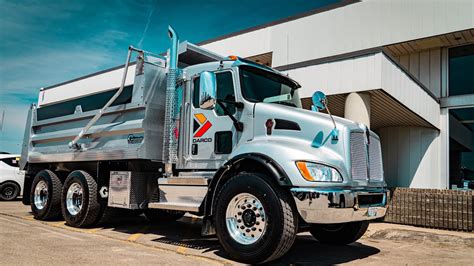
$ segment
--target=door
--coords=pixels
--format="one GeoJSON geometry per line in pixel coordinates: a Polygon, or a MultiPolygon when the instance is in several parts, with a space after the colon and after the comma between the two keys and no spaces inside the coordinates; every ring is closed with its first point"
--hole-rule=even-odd
{"type": "Polygon", "coordinates": [[[224,113],[224,107],[232,114],[236,115],[236,110],[235,105],[218,101],[221,100],[235,102],[235,80],[234,73],[230,70],[224,70],[226,71],[216,72],[217,98],[218,102],[213,110],[206,110],[199,108],[199,75],[192,80],[192,102],[190,110],[191,113],[188,120],[189,126],[189,139],[188,156],[189,160],[186,164],[186,168],[201,169],[210,169],[208,170],[218,169],[231,153],[236,141],[236,131],[230,118],[224,113]]]}

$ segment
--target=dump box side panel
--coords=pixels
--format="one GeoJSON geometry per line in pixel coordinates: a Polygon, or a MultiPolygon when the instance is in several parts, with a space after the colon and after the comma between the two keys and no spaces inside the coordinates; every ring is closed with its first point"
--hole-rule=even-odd
{"type": "Polygon", "coordinates": [[[113,95],[118,88],[107,91],[100,90],[95,93],[72,99],[68,99],[40,107],[34,112],[30,132],[29,142],[24,144],[28,146],[28,163],[88,161],[134,159],[147,159],[161,161],[163,134],[164,96],[166,87],[165,80],[164,60],[162,64],[153,63],[144,63],[143,71],[137,72],[132,85],[126,86],[123,92],[112,105],[78,142],[83,148],[79,150],[70,149],[67,144],[74,138],[113,95]]]}

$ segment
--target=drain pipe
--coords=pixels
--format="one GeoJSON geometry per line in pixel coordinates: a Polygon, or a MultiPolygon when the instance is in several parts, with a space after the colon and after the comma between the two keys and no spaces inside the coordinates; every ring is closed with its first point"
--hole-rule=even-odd
{"type": "Polygon", "coordinates": [[[177,162],[177,147],[178,141],[175,135],[176,128],[177,100],[176,86],[177,84],[179,72],[178,66],[178,47],[179,39],[177,34],[173,27],[169,26],[168,33],[171,43],[170,51],[168,57],[169,61],[167,75],[166,103],[164,127],[165,132],[164,136],[163,151],[163,158],[165,165],[165,176],[172,176],[172,164],[177,162]]]}

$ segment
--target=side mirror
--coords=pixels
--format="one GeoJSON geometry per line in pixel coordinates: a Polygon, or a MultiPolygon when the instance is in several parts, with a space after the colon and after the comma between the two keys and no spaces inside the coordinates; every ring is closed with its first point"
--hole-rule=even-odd
{"type": "Polygon", "coordinates": [[[217,92],[216,77],[215,73],[205,71],[200,74],[200,83],[199,87],[200,91],[199,96],[199,105],[201,109],[211,110],[215,108],[217,96],[217,92]]]}
{"type": "Polygon", "coordinates": [[[321,111],[325,109],[326,107],[326,103],[327,99],[325,94],[324,93],[320,91],[316,91],[312,96],[312,104],[313,102],[312,110],[315,111],[321,111]]]}

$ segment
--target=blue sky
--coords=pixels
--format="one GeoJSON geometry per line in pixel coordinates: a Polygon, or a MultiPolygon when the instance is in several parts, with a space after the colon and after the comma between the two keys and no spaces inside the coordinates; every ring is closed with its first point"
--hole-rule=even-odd
{"type": "Polygon", "coordinates": [[[137,1],[113,0],[96,1],[88,0],[75,1],[71,0],[0,0],[0,123],[3,110],[5,115],[0,134],[0,151],[19,152],[23,136],[28,106],[37,101],[39,88],[44,87],[124,63],[129,44],[154,52],[162,52],[168,47],[167,24],[173,24],[182,39],[197,42],[300,13],[333,3],[338,0],[319,0],[315,1],[301,0],[289,0],[189,1],[172,1],[150,0],[137,1]]]}

